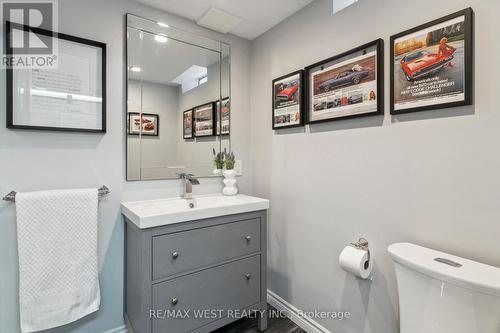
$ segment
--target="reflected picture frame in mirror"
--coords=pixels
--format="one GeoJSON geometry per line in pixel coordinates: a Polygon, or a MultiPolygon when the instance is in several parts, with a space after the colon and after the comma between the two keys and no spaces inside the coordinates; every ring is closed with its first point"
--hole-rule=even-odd
{"type": "Polygon", "coordinates": [[[131,135],[157,136],[159,135],[159,115],[157,114],[142,113],[130,112],[128,115],[128,134],[131,135]]]}
{"type": "Polygon", "coordinates": [[[193,139],[194,137],[193,115],[193,110],[191,109],[183,112],[183,138],[186,139],[193,139]]]}
{"type": "Polygon", "coordinates": [[[221,101],[217,101],[216,114],[216,135],[230,135],[230,121],[231,113],[230,98],[225,96],[221,101]]]}
{"type": "Polygon", "coordinates": [[[194,137],[207,137],[214,136],[216,131],[215,127],[216,123],[215,118],[215,102],[210,102],[195,107],[193,110],[194,137]]]}

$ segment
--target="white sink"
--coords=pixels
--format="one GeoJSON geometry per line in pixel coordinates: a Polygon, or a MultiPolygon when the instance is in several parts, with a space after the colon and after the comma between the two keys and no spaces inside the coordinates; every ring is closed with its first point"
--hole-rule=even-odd
{"type": "Polygon", "coordinates": [[[233,196],[225,196],[221,194],[212,194],[210,195],[195,196],[191,199],[175,198],[167,199],[127,202],[121,204],[122,215],[124,215],[139,228],[143,229],[165,225],[200,219],[240,213],[269,209],[269,200],[240,194],[233,196]]]}

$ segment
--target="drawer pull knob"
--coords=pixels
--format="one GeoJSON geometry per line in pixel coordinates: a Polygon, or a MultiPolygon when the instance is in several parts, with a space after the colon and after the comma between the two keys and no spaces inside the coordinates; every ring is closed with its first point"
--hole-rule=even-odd
{"type": "Polygon", "coordinates": [[[178,300],[175,296],[173,299],[172,297],[171,303],[172,305],[176,305],[178,302],[178,300]]]}
{"type": "Polygon", "coordinates": [[[249,280],[251,279],[252,275],[248,273],[248,274],[245,275],[246,279],[249,280]]]}
{"type": "Polygon", "coordinates": [[[246,236],[245,238],[247,242],[250,242],[251,240],[251,236],[246,236]]]}
{"type": "Polygon", "coordinates": [[[173,259],[177,259],[179,255],[180,254],[176,251],[172,253],[172,257],[173,259]]]}

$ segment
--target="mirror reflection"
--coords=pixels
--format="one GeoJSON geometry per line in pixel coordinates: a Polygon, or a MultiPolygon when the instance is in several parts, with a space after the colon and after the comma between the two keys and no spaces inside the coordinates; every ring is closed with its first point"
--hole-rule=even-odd
{"type": "Polygon", "coordinates": [[[152,22],[141,22],[143,27],[136,23],[142,19],[136,18],[132,21],[129,14],[127,21],[127,170],[127,180],[144,180],[178,178],[179,173],[192,173],[198,177],[219,176],[213,164],[213,152],[219,152],[225,148],[230,149],[230,117],[231,113],[229,79],[230,75],[229,46],[222,43],[193,35],[186,35],[170,27],[152,27],[152,22]]]}

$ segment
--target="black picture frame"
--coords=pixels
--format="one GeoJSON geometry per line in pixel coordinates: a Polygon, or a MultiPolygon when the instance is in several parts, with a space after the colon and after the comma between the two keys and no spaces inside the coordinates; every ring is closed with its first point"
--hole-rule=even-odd
{"type": "Polygon", "coordinates": [[[194,138],[194,114],[193,109],[190,109],[183,112],[182,122],[183,126],[183,139],[190,139],[194,138]],[[185,116],[187,113],[191,113],[191,133],[190,135],[186,135],[185,116]]]}
{"type": "Polygon", "coordinates": [[[216,124],[216,135],[219,136],[223,136],[230,135],[231,127],[231,120],[230,122],[231,116],[231,102],[230,97],[225,97],[220,100],[214,101],[215,104],[216,102],[216,120],[215,118],[216,124]],[[226,99],[229,103],[229,131],[225,132],[220,132],[219,126],[223,124],[221,122],[223,118],[219,118],[223,115],[220,114],[220,109],[219,105],[221,105],[226,99]]]}
{"type": "Polygon", "coordinates": [[[159,136],[160,119],[158,114],[144,113],[135,112],[129,112],[128,114],[127,131],[128,135],[133,135],[152,136],[159,136]],[[155,124],[156,124],[154,133],[151,133],[142,131],[142,133],[139,131],[132,131],[131,128],[132,124],[131,117],[133,116],[138,116],[155,118],[155,124]]]}
{"type": "MultiPolygon", "coordinates": [[[[279,77],[272,80],[272,130],[278,130],[288,128],[292,128],[304,126],[305,121],[304,120],[304,70],[301,69],[287,74],[279,77]],[[296,103],[291,105],[292,106],[298,105],[299,110],[295,112],[295,117],[298,111],[299,118],[299,122],[294,124],[288,125],[278,125],[276,121],[277,119],[276,112],[279,108],[277,107],[277,103],[280,103],[277,93],[276,89],[280,89],[280,93],[286,89],[293,89],[296,87],[295,85],[291,87],[282,89],[278,88],[277,84],[288,79],[293,83],[296,76],[299,76],[297,90],[290,95],[288,93],[283,97],[286,98],[285,104],[295,97],[292,96],[298,95],[296,103]]],[[[291,114],[289,113],[287,116],[290,118],[291,114]]],[[[277,117],[282,117],[286,115],[282,115],[281,115],[277,117]]],[[[283,108],[287,107],[286,104],[283,108]]]]}
{"type": "Polygon", "coordinates": [[[101,50],[101,81],[102,101],[101,106],[102,110],[101,115],[101,129],[56,127],[44,126],[25,125],[15,124],[14,121],[13,94],[14,93],[13,84],[14,69],[10,67],[6,69],[6,127],[10,129],[31,130],[61,131],[66,132],[101,133],[106,133],[107,129],[107,115],[106,108],[107,102],[106,71],[106,44],[101,42],[52,31],[11,22],[6,20],[5,39],[5,48],[7,56],[12,55],[11,34],[12,29],[15,28],[19,30],[30,31],[37,34],[94,47],[101,50]]]}
{"type": "MultiPolygon", "coordinates": [[[[474,23],[473,21],[474,13],[471,7],[465,9],[440,18],[407,30],[390,37],[390,112],[392,115],[431,110],[470,105],[473,105],[473,70],[474,44],[473,37],[474,23]],[[405,109],[396,110],[395,73],[396,54],[395,49],[395,41],[409,35],[419,32],[463,16],[464,33],[463,42],[464,46],[463,59],[464,98],[460,101],[446,102],[405,108],[405,109]]],[[[410,82],[411,77],[401,66],[400,68],[406,78],[410,82]]],[[[423,50],[424,46],[415,49],[398,55],[398,56],[419,50],[423,50]]],[[[447,37],[445,30],[440,37],[447,37]]],[[[429,77],[423,76],[419,76],[423,79],[427,79],[429,77]]],[[[442,70],[437,70],[429,73],[434,73],[442,70]]],[[[398,62],[401,64],[405,57],[398,62]]],[[[446,64],[439,68],[445,68],[446,64]]],[[[458,48],[453,47],[455,52],[458,48]]],[[[453,34],[453,29],[449,31],[453,34]]],[[[427,50],[430,45],[426,45],[427,50]]],[[[420,74],[424,76],[430,74],[420,74]]],[[[454,53],[453,55],[452,62],[454,58],[454,53]]],[[[431,32],[434,32],[439,30],[435,30],[431,32]]]]}
{"type": "MultiPolygon", "coordinates": [[[[314,124],[369,116],[382,115],[384,112],[384,40],[379,38],[373,41],[347,51],[316,63],[308,66],[305,69],[305,96],[306,124],[314,124]],[[376,52],[375,69],[376,90],[375,94],[376,104],[376,110],[355,114],[349,114],[344,116],[327,118],[314,120],[311,120],[312,111],[311,108],[311,89],[315,89],[310,85],[311,77],[311,72],[316,68],[338,61],[348,60],[350,55],[351,56],[355,55],[361,52],[363,56],[366,52],[366,49],[374,49],[376,52]]],[[[369,94],[369,100],[371,100],[373,89],[369,94]]],[[[362,101],[364,100],[364,96],[362,96],[362,101]]]]}
{"type": "Polygon", "coordinates": [[[194,136],[197,137],[206,137],[215,136],[216,134],[216,128],[215,124],[216,114],[216,102],[211,102],[205,103],[192,108],[193,112],[193,116],[194,136]],[[197,127],[197,123],[201,120],[198,120],[197,113],[197,109],[208,107],[208,105],[211,109],[211,124],[212,128],[210,133],[208,129],[206,134],[203,134],[199,133],[197,127]]]}

